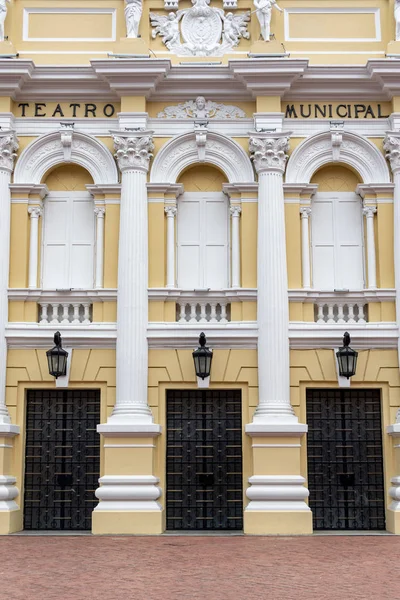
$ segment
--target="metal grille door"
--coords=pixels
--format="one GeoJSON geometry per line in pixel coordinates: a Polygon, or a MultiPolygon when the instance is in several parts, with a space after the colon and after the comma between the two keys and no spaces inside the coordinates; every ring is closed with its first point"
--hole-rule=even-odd
{"type": "Polygon", "coordinates": [[[385,515],[380,390],[350,390],[308,389],[307,395],[308,451],[308,483],[310,494],[310,507],[313,513],[314,529],[319,530],[385,530],[385,515]]]}
{"type": "Polygon", "coordinates": [[[91,530],[91,513],[97,502],[94,493],[97,487],[100,469],[100,440],[95,428],[100,421],[100,391],[42,390],[30,390],[27,394],[26,450],[25,481],[24,528],[31,530],[91,530]]]}
{"type": "Polygon", "coordinates": [[[242,442],[241,392],[237,390],[224,391],[194,390],[167,391],[167,530],[241,530],[243,526],[242,442]]]}

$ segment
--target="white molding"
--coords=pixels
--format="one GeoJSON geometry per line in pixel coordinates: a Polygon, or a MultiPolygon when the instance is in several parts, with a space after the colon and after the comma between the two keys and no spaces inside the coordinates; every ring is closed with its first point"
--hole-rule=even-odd
{"type": "MultiPolygon", "coordinates": [[[[154,137],[171,137],[188,133],[193,131],[193,119],[155,118],[148,118],[148,128],[154,131],[154,137]]],[[[253,128],[254,123],[252,118],[228,119],[219,119],[209,118],[207,125],[208,131],[218,133],[222,135],[233,137],[248,137],[248,131],[253,128]]]]}
{"type": "MultiPolygon", "coordinates": [[[[238,143],[226,136],[207,130],[207,140],[204,148],[205,150],[204,162],[214,165],[225,173],[230,183],[254,181],[254,171],[248,155],[238,143]]],[[[150,183],[165,182],[175,183],[183,170],[193,164],[198,164],[199,160],[196,139],[196,132],[192,131],[174,138],[165,144],[157,154],[150,172],[150,183]]]]}
{"type": "Polygon", "coordinates": [[[59,130],[63,122],[73,122],[75,126],[75,132],[80,132],[84,134],[101,137],[110,137],[110,129],[114,129],[118,128],[118,119],[113,117],[109,118],[86,118],[82,117],[78,118],[66,118],[46,117],[42,118],[26,117],[16,117],[14,124],[14,128],[18,136],[40,136],[52,133],[59,130]]]}
{"type": "Polygon", "coordinates": [[[337,8],[325,7],[323,8],[284,8],[284,38],[286,42],[337,42],[341,43],[346,42],[362,43],[369,42],[381,42],[380,9],[378,8],[337,8]],[[375,38],[294,38],[290,37],[290,14],[323,14],[328,16],[330,14],[373,14],[375,23],[375,38]]]}
{"type": "Polygon", "coordinates": [[[295,149],[288,162],[286,172],[286,183],[309,183],[314,173],[324,165],[333,162],[333,150],[340,152],[335,161],[349,165],[359,173],[364,183],[391,183],[389,168],[383,155],[375,145],[359,135],[341,130],[342,142],[339,148],[333,148],[331,131],[322,132],[306,139],[295,149]]]}
{"type": "MultiPolygon", "coordinates": [[[[56,165],[65,163],[65,146],[63,138],[66,128],[40,137],[32,142],[26,147],[17,161],[14,173],[14,183],[40,184],[44,174],[56,165]]],[[[95,184],[118,184],[118,171],[113,156],[106,146],[91,136],[71,129],[71,143],[69,147],[70,155],[67,162],[79,164],[91,174],[95,184]]]]}
{"type": "MultiPolygon", "coordinates": [[[[384,138],[386,133],[390,128],[389,119],[385,118],[369,119],[353,119],[344,119],[344,131],[371,138],[384,138]]],[[[284,118],[284,127],[293,132],[291,137],[308,137],[318,133],[330,131],[330,119],[324,119],[284,118]]]]}
{"type": "Polygon", "coordinates": [[[70,42],[74,43],[79,42],[116,42],[116,19],[117,13],[115,8],[66,8],[62,7],[48,8],[25,8],[23,10],[23,42],[70,42]],[[111,36],[107,38],[55,38],[51,37],[35,38],[29,38],[29,18],[31,14],[77,14],[107,14],[111,15],[111,36]]]}
{"type": "MultiPolygon", "coordinates": [[[[236,349],[241,348],[257,349],[258,328],[256,322],[230,322],[223,325],[219,324],[201,323],[201,329],[205,331],[210,346],[214,348],[236,349]]],[[[340,324],[326,325],[304,322],[290,322],[289,327],[289,335],[290,347],[294,349],[336,348],[345,327],[340,324]]],[[[185,348],[193,349],[197,344],[200,327],[200,323],[158,323],[150,322],[148,328],[148,342],[150,348],[168,349],[185,348]]],[[[75,349],[82,348],[107,348],[114,349],[116,345],[116,323],[93,323],[87,326],[58,325],[65,344],[75,349]]],[[[388,348],[397,349],[398,337],[398,329],[395,323],[346,324],[345,328],[350,333],[353,347],[357,349],[388,348]]],[[[54,332],[54,325],[40,325],[36,323],[8,323],[5,334],[9,348],[47,348],[51,346],[54,332]]]]}
{"type": "Polygon", "coordinates": [[[346,291],[342,292],[338,291],[328,291],[311,289],[307,290],[299,288],[301,289],[289,289],[288,293],[290,302],[314,303],[323,300],[327,303],[329,302],[336,303],[340,302],[344,303],[348,301],[355,302],[358,300],[362,299],[364,303],[375,302],[390,302],[395,300],[396,296],[396,290],[392,289],[378,288],[374,290],[367,289],[346,291]]]}

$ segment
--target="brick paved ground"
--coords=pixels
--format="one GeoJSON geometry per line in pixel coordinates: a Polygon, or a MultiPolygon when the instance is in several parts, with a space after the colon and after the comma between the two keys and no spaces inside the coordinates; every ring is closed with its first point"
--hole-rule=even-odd
{"type": "Polygon", "coordinates": [[[0,537],[0,600],[7,600],[182,600],[359,600],[400,599],[400,539],[395,537],[317,537],[295,538],[247,537],[41,537],[21,536],[17,537],[0,537]]]}

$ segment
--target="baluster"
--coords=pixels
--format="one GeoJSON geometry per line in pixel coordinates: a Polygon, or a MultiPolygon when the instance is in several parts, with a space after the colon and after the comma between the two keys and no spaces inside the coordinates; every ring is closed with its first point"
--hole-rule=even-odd
{"type": "Polygon", "coordinates": [[[69,324],[69,303],[64,303],[62,304],[63,310],[61,324],[69,324]]]}
{"type": "Polygon", "coordinates": [[[365,317],[364,306],[363,304],[358,304],[358,323],[366,323],[365,317]]]}
{"type": "Polygon", "coordinates": [[[201,323],[207,322],[206,307],[206,302],[202,301],[201,303],[200,301],[200,321],[198,322],[203,322],[201,323]]]}
{"type": "Polygon", "coordinates": [[[352,304],[348,304],[348,323],[355,323],[354,312],[354,305],[352,304]]]}
{"type": "Polygon", "coordinates": [[[318,306],[317,323],[321,324],[325,323],[324,317],[324,313],[323,308],[324,310],[324,305],[319,303],[317,306],[318,306]]]}
{"type": "Polygon", "coordinates": [[[179,323],[185,323],[186,321],[186,303],[184,302],[180,302],[179,304],[178,302],[180,312],[179,317],[179,323]]]}
{"type": "Polygon", "coordinates": [[[84,310],[83,319],[83,324],[89,324],[90,322],[90,303],[85,303],[87,302],[83,303],[82,302],[84,310]]]}
{"type": "Polygon", "coordinates": [[[57,324],[59,323],[58,310],[59,304],[57,303],[53,303],[51,304],[52,310],[52,317],[51,324],[57,324]]]}
{"type": "Polygon", "coordinates": [[[217,303],[215,302],[210,302],[211,311],[210,314],[210,322],[214,323],[217,322],[217,303]]]}
{"type": "Polygon", "coordinates": [[[80,324],[80,314],[79,316],[80,303],[73,303],[73,317],[72,324],[80,324]]]}
{"type": "Polygon", "coordinates": [[[190,305],[190,322],[192,323],[197,322],[196,311],[197,307],[197,303],[195,302],[191,302],[190,305]]]}
{"type": "Polygon", "coordinates": [[[48,307],[47,303],[43,304],[40,304],[41,310],[40,320],[40,324],[48,324],[48,307]]]}
{"type": "Polygon", "coordinates": [[[328,309],[327,322],[328,324],[332,324],[335,323],[334,316],[334,304],[330,303],[329,305],[328,303],[328,309]]]}
{"type": "Polygon", "coordinates": [[[344,323],[345,323],[344,317],[344,313],[343,304],[339,303],[341,304],[336,305],[338,306],[338,315],[337,322],[341,324],[344,323]]]}
{"type": "Polygon", "coordinates": [[[220,321],[221,323],[225,323],[227,322],[226,303],[227,302],[222,302],[220,303],[221,313],[220,321]]]}

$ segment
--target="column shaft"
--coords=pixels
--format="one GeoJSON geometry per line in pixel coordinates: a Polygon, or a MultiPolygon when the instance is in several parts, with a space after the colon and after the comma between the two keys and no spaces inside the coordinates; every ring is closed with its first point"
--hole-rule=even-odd
{"type": "Polygon", "coordinates": [[[30,215],[30,236],[29,259],[29,264],[28,285],[29,289],[37,289],[38,267],[38,245],[39,223],[39,218],[42,213],[42,209],[39,207],[29,207],[28,211],[30,215]]]}
{"type": "Polygon", "coordinates": [[[167,219],[167,278],[166,287],[172,289],[170,288],[175,288],[175,218],[177,211],[176,206],[166,206],[165,211],[167,219]]]}
{"type": "Polygon", "coordinates": [[[102,289],[104,286],[104,274],[103,276],[104,268],[104,228],[105,208],[101,207],[95,207],[96,223],[96,253],[95,276],[95,289],[102,289]]]}
{"type": "Polygon", "coordinates": [[[366,218],[367,248],[368,270],[368,289],[376,289],[377,285],[376,278],[376,256],[375,245],[374,222],[374,215],[377,211],[376,207],[372,206],[368,206],[363,209],[363,213],[366,218]]]}
{"type": "Polygon", "coordinates": [[[232,263],[231,268],[231,288],[241,288],[240,273],[240,221],[241,207],[236,205],[231,205],[230,211],[232,219],[232,238],[231,259],[232,263]]]}
{"type": "Polygon", "coordinates": [[[310,253],[309,220],[309,217],[311,213],[311,208],[307,207],[300,207],[301,219],[301,228],[302,256],[302,283],[304,289],[310,289],[311,287],[310,253]]]}

